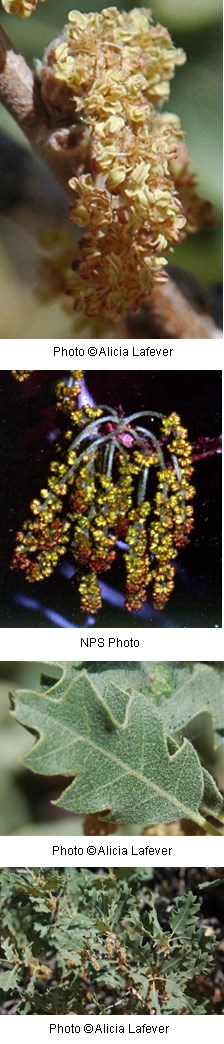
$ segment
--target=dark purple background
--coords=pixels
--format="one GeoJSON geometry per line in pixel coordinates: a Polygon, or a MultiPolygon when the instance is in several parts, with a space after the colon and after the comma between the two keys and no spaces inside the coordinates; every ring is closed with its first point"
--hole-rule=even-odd
{"type": "MultiPolygon", "coordinates": [[[[10,571],[10,562],[15,540],[15,532],[28,514],[31,497],[38,496],[40,486],[46,484],[49,463],[54,454],[49,436],[59,422],[59,416],[55,414],[54,383],[62,375],[47,371],[34,372],[27,383],[19,384],[13,380],[10,371],[2,371],[1,380],[1,528],[0,626],[36,627],[60,626],[59,616],[62,626],[89,626],[86,616],[80,613],[76,588],[64,574],[71,561],[67,558],[49,579],[36,585],[27,583],[22,574],[10,571]],[[30,607],[20,603],[24,598],[32,601],[30,607]]],[[[163,613],[145,608],[138,614],[130,614],[106,601],[97,617],[97,626],[160,627],[221,627],[221,454],[215,454],[196,462],[194,480],[198,492],[194,500],[195,525],[189,545],[178,556],[175,589],[163,613]]],[[[179,413],[193,444],[201,436],[213,438],[221,434],[221,372],[195,371],[157,371],[87,372],[86,381],[91,394],[98,404],[107,403],[115,407],[121,405],[126,413],[143,409],[160,411],[166,414],[173,410],[179,413]]],[[[102,582],[122,595],[124,587],[124,568],[121,557],[111,570],[102,576],[102,582]]]]}

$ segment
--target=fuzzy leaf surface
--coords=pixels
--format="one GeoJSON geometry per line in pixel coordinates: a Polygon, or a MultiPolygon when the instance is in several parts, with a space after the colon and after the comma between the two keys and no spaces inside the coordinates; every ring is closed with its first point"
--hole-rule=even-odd
{"type": "MultiPolygon", "coordinates": [[[[169,663],[165,662],[159,663],[152,661],[120,663],[116,662],[109,664],[101,661],[88,664],[88,675],[102,694],[106,696],[108,686],[113,684],[125,691],[131,692],[134,690],[143,693],[153,700],[162,716],[168,733],[179,732],[199,714],[205,712],[212,714],[215,730],[224,730],[224,675],[205,663],[188,664],[183,666],[173,662],[169,663]]],[[[71,675],[80,670],[80,664],[69,664],[71,675]]],[[[63,684],[62,678],[58,685],[63,684]]]]}
{"type": "Polygon", "coordinates": [[[181,896],[177,898],[176,905],[171,914],[170,925],[173,933],[175,933],[180,939],[185,938],[191,938],[192,934],[192,929],[194,925],[196,916],[200,909],[200,902],[198,902],[192,892],[190,890],[187,895],[181,896]]]}
{"type": "Polygon", "coordinates": [[[106,696],[102,696],[85,670],[78,673],[69,665],[68,672],[63,668],[63,678],[51,688],[40,693],[31,691],[19,691],[16,696],[15,711],[17,719],[31,731],[38,734],[39,738],[31,752],[24,757],[25,764],[34,771],[45,775],[60,774],[73,779],[56,804],[77,813],[111,810],[116,821],[135,821],[151,823],[158,821],[169,821],[179,817],[192,818],[201,824],[202,820],[198,811],[203,795],[203,775],[199,759],[192,745],[186,739],[173,755],[169,754],[163,720],[156,707],[145,694],[133,690],[130,694],[113,685],[107,687],[106,696]]]}
{"type": "Polygon", "coordinates": [[[193,670],[187,670],[179,673],[176,686],[172,693],[168,698],[161,697],[159,703],[160,712],[169,732],[178,732],[183,729],[185,725],[193,719],[202,711],[207,711],[211,713],[213,718],[215,729],[220,730],[224,728],[224,681],[223,676],[214,669],[206,664],[200,663],[194,665],[193,670]]]}
{"type": "MultiPolygon", "coordinates": [[[[134,691],[148,696],[154,703],[163,718],[166,729],[169,734],[181,732],[200,715],[207,712],[212,715],[213,723],[213,728],[217,731],[224,729],[224,675],[205,663],[188,664],[185,666],[174,663],[147,661],[142,662],[132,661],[124,663],[116,662],[112,663],[95,661],[88,664],[87,672],[89,677],[105,699],[112,684],[130,694],[134,691]]],[[[51,676],[51,664],[47,675],[42,677],[47,692],[50,685],[52,698],[58,699],[66,692],[69,682],[73,682],[85,667],[84,663],[63,663],[55,662],[53,666],[61,670],[61,677],[57,680],[51,676]]]]}
{"type": "Polygon", "coordinates": [[[13,989],[17,984],[19,980],[19,971],[17,967],[13,967],[13,968],[7,971],[0,972],[0,989],[4,992],[8,993],[9,990],[13,989]]]}

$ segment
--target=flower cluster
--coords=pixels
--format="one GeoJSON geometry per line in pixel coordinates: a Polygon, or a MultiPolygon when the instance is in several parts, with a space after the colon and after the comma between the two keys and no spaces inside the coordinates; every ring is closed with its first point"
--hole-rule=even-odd
{"type": "Polygon", "coordinates": [[[31,375],[29,374],[33,371],[23,371],[15,370],[17,371],[12,370],[12,374],[17,381],[21,383],[22,383],[31,375]]]}
{"type": "Polygon", "coordinates": [[[196,231],[207,219],[206,206],[199,201],[189,167],[189,158],[182,140],[182,133],[178,117],[168,112],[161,113],[161,104],[168,99],[171,80],[176,67],[185,61],[184,51],[175,48],[167,29],[153,24],[150,10],[135,8],[127,14],[112,6],[99,13],[89,14],[72,11],[61,37],[48,47],[40,72],[41,91],[44,103],[60,116],[60,126],[66,114],[66,125],[82,120],[83,136],[88,132],[83,169],[69,181],[75,199],[71,206],[71,220],[86,230],[79,240],[67,289],[73,300],[75,310],[86,317],[102,316],[116,321],[124,317],[129,310],[137,311],[156,281],[165,279],[166,253],[190,231],[196,231]]]}
{"type": "Polygon", "coordinates": [[[163,609],[174,586],[175,576],[175,571],[173,562],[177,554],[177,549],[185,545],[187,541],[193,525],[193,509],[189,502],[195,494],[195,488],[189,484],[193,471],[191,459],[191,448],[188,442],[187,431],[182,427],[179,417],[175,412],[168,418],[164,418],[161,427],[161,433],[164,441],[163,450],[165,449],[165,445],[171,456],[173,467],[171,468],[164,462],[159,471],[158,488],[155,497],[155,503],[153,519],[150,527],[149,538],[151,554],[155,557],[155,565],[152,569],[154,604],[159,609],[163,609]]]}
{"type": "Polygon", "coordinates": [[[126,608],[130,611],[138,611],[147,598],[147,589],[150,578],[150,563],[147,542],[147,535],[146,520],[150,510],[150,504],[146,502],[144,504],[132,509],[129,514],[129,523],[126,538],[128,546],[128,550],[125,554],[126,570],[127,577],[126,584],[126,608]]]}
{"type": "Polygon", "coordinates": [[[2,0],[3,6],[8,14],[17,14],[23,18],[27,18],[37,9],[38,3],[45,2],[45,0],[2,0]]]}
{"type": "MultiPolygon", "coordinates": [[[[17,534],[12,566],[23,570],[27,579],[32,582],[49,577],[68,548],[75,563],[82,610],[94,613],[101,607],[101,593],[98,577],[109,568],[123,548],[126,571],[126,609],[137,612],[146,600],[149,584],[151,588],[153,605],[162,610],[174,586],[175,572],[174,561],[178,550],[187,542],[193,523],[193,510],[190,502],[195,492],[191,484],[192,470],[191,448],[188,441],[188,436],[177,414],[173,413],[167,418],[154,412],[137,413],[127,418],[110,407],[92,407],[86,402],[80,407],[78,402],[82,373],[72,370],[69,382],[61,380],[56,387],[57,407],[63,415],[64,427],[63,436],[51,465],[46,487],[40,490],[40,498],[34,498],[30,506],[31,515],[17,534]],[[146,423],[149,417],[153,422],[153,432],[146,423]]],[[[20,377],[26,371],[17,371],[16,376],[20,377]]]]}

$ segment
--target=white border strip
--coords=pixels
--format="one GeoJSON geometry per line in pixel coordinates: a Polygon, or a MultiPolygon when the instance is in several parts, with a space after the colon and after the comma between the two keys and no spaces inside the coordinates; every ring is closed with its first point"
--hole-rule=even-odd
{"type": "Polygon", "coordinates": [[[214,340],[161,340],[136,338],[119,340],[107,338],[77,339],[72,338],[68,339],[11,339],[0,341],[1,351],[1,370],[10,369],[65,370],[71,368],[105,371],[118,370],[132,370],[137,371],[155,369],[206,369],[210,370],[222,368],[223,360],[223,341],[221,337],[214,340]]]}
{"type": "MultiPolygon", "coordinates": [[[[81,867],[100,868],[111,867],[154,867],[208,866],[224,867],[224,837],[208,836],[201,837],[149,836],[125,836],[120,835],[84,837],[76,835],[57,836],[57,821],[55,821],[55,836],[22,836],[0,837],[0,866],[22,867],[81,867]]],[[[48,826],[52,830],[52,823],[48,826]]]]}

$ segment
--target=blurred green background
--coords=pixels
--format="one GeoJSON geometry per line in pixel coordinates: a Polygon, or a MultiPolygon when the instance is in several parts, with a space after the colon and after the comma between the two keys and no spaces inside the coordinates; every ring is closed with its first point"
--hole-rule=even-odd
{"type": "MultiPolygon", "coordinates": [[[[150,5],[154,18],[168,27],[176,45],[184,48],[187,55],[187,64],[177,70],[171,89],[169,108],[180,116],[192,159],[192,164],[201,194],[213,202],[217,221],[216,228],[200,235],[189,237],[186,243],[177,248],[171,258],[171,263],[180,266],[195,275],[204,287],[219,283],[222,279],[222,245],[221,230],[222,196],[222,0],[159,0],[155,0],[150,5]]],[[[25,216],[23,207],[4,212],[1,222],[2,242],[0,261],[2,272],[2,324],[1,336],[52,336],[56,333],[69,336],[72,332],[71,317],[65,315],[58,304],[41,305],[33,293],[35,278],[36,252],[32,215],[25,216]],[[12,316],[12,296],[14,307],[12,316]]],[[[45,46],[59,33],[67,18],[67,13],[72,7],[70,0],[49,0],[40,5],[35,15],[24,22],[15,16],[10,17],[1,12],[0,21],[18,48],[32,65],[34,58],[41,57],[45,46]]],[[[0,116],[1,128],[19,142],[24,144],[24,138],[10,117],[1,109],[0,116]]],[[[79,4],[81,11],[102,10],[107,5],[90,1],[79,4]]],[[[116,5],[129,11],[134,4],[126,1],[125,5],[116,5]]]]}
{"type": "MultiPolygon", "coordinates": [[[[40,672],[47,670],[44,663],[5,662],[0,663],[0,835],[13,834],[56,834],[82,834],[82,818],[69,815],[54,807],[50,802],[59,796],[60,788],[59,777],[51,781],[42,777],[34,777],[23,765],[21,759],[33,744],[33,738],[14,718],[9,712],[10,705],[9,694],[14,692],[18,688],[39,688],[40,672]]],[[[59,677],[60,672],[55,668],[51,666],[51,676],[59,677]]]]}

